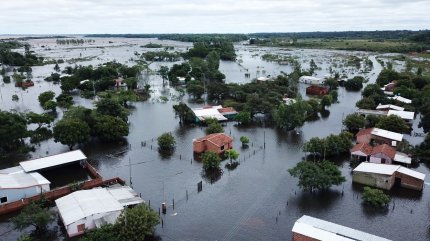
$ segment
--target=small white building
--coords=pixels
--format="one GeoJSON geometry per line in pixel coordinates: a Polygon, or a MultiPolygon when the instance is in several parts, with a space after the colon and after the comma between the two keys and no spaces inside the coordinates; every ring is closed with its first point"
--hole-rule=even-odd
{"type": "Polygon", "coordinates": [[[376,108],[376,110],[389,111],[389,110],[404,111],[404,108],[396,105],[393,105],[389,104],[385,105],[379,104],[376,108]]]}
{"type": "Polygon", "coordinates": [[[360,241],[390,241],[390,240],[354,229],[330,222],[312,217],[310,216],[304,215],[296,221],[294,225],[292,230],[293,236],[292,241],[313,241],[317,240],[324,241],[353,241],[351,240],[360,241]]]}
{"type": "Polygon", "coordinates": [[[407,122],[409,124],[413,124],[414,117],[415,113],[414,112],[404,111],[393,110],[389,110],[387,115],[389,116],[391,115],[395,115],[401,118],[407,122]]]}
{"type": "Polygon", "coordinates": [[[400,102],[407,104],[411,104],[412,102],[412,100],[399,96],[396,96],[392,97],[388,97],[388,98],[399,101],[400,102]]]}
{"type": "Polygon", "coordinates": [[[70,238],[82,234],[87,230],[98,228],[106,224],[114,224],[124,208],[125,206],[135,205],[145,202],[130,187],[124,186],[116,186],[118,187],[102,188],[97,188],[89,190],[85,190],[77,191],[58,199],[55,201],[58,208],[61,219],[70,238]]]}
{"type": "Polygon", "coordinates": [[[16,201],[26,198],[39,195],[50,190],[50,181],[45,178],[37,172],[27,173],[19,166],[1,170],[0,171],[0,205],[5,204],[16,201]]]}
{"type": "Polygon", "coordinates": [[[299,78],[299,82],[301,83],[315,85],[320,85],[324,83],[324,79],[319,78],[311,76],[302,76],[299,78]]]}

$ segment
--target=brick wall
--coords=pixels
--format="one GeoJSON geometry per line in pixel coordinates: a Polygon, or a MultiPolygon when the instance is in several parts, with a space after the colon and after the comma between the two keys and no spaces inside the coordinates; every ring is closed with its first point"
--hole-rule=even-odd
{"type": "Polygon", "coordinates": [[[424,183],[424,181],[410,176],[406,175],[402,173],[396,172],[394,177],[401,178],[401,185],[402,187],[420,191],[422,191],[424,183]]]}
{"type": "Polygon", "coordinates": [[[301,234],[293,232],[293,236],[292,241],[320,241],[317,239],[315,239],[301,234]]]}

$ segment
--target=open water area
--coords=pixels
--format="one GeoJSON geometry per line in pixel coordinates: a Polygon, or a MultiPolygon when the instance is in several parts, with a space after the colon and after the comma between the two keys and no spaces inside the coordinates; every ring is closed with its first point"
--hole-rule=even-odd
{"type": "MultiPolygon", "coordinates": [[[[297,186],[297,179],[290,176],[287,170],[305,158],[302,149],[302,144],[314,136],[323,137],[341,132],[342,118],[356,110],[355,104],[361,97],[361,92],[348,92],[343,87],[339,87],[339,102],[332,105],[316,120],[306,122],[299,131],[286,132],[271,126],[257,123],[248,127],[237,127],[234,122],[225,123],[224,132],[234,138],[234,148],[240,152],[240,165],[232,172],[223,167],[223,175],[208,177],[202,174],[202,164],[193,158],[192,140],[204,136],[204,126],[181,126],[171,107],[179,101],[179,93],[168,86],[163,88],[161,77],[152,73],[162,65],[170,66],[175,63],[155,62],[149,66],[153,71],[142,73],[140,84],[150,83],[153,92],[149,101],[132,103],[130,118],[130,133],[125,142],[105,144],[94,141],[80,147],[104,178],[120,177],[127,181],[157,212],[163,201],[168,204],[167,214],[160,214],[164,224],[157,226],[156,235],[163,240],[291,240],[293,223],[303,215],[309,215],[394,240],[430,240],[430,196],[427,183],[422,193],[401,189],[390,190],[392,200],[387,210],[379,212],[362,205],[361,197],[362,185],[353,185],[348,155],[336,157],[333,161],[339,165],[346,181],[343,185],[332,187],[327,193],[303,193],[297,186]],[[156,138],[164,132],[172,132],[178,144],[172,156],[161,156],[157,149],[156,138]],[[243,135],[249,136],[251,144],[244,150],[238,138],[243,135]],[[202,191],[198,192],[196,184],[203,181],[202,191]],[[170,98],[167,102],[160,100],[160,95],[170,98]]],[[[363,74],[372,84],[382,68],[375,58],[377,54],[328,50],[259,48],[238,44],[236,48],[239,62],[220,62],[220,71],[226,75],[226,82],[246,83],[257,77],[291,72],[291,66],[263,61],[260,57],[265,53],[274,53],[297,57],[303,68],[308,68],[310,58],[322,69],[316,71],[318,78],[328,74],[328,67],[336,62],[340,63],[350,55],[367,56],[373,61],[374,68],[369,73],[362,73],[354,67],[340,67],[348,77],[363,74]],[[250,73],[250,78],[245,78],[245,73],[250,73]]],[[[187,43],[149,39],[95,38],[95,42],[81,46],[57,45],[54,39],[38,39],[29,41],[38,55],[54,59],[85,58],[77,65],[96,65],[115,60],[122,63],[133,65],[136,58],[135,52],[154,51],[140,47],[150,42],[174,47],[174,51],[184,51],[193,45],[187,43]]],[[[53,72],[54,65],[33,67],[34,87],[23,90],[11,84],[1,84],[0,110],[9,110],[43,112],[36,98],[42,92],[48,90],[60,93],[60,86],[42,80],[53,72]],[[12,94],[17,94],[21,99],[17,102],[11,101],[12,94]]],[[[41,143],[30,156],[36,158],[68,151],[68,147],[50,140],[41,143]]],[[[8,217],[0,217],[0,241],[15,241],[20,233],[12,230],[8,217]]],[[[75,104],[93,108],[93,101],[81,98],[77,93],[74,98],[75,104]]],[[[412,168],[426,174],[426,183],[430,182],[429,167],[422,163],[412,168]]],[[[0,162],[0,169],[16,165],[19,160],[8,160],[0,162]]],[[[67,240],[55,221],[51,229],[57,230],[57,240],[67,240]]],[[[423,138],[405,135],[405,139],[414,144],[419,144],[423,138]]],[[[181,99],[194,108],[202,104],[191,103],[185,96],[181,99]]],[[[414,123],[414,131],[420,133],[418,115],[414,123]]],[[[308,98],[304,93],[305,85],[300,85],[300,92],[303,98],[308,98]]],[[[60,119],[63,110],[57,108],[60,119]]],[[[58,179],[68,173],[58,173],[58,179]]],[[[60,68],[73,64],[63,63],[60,68]]]]}

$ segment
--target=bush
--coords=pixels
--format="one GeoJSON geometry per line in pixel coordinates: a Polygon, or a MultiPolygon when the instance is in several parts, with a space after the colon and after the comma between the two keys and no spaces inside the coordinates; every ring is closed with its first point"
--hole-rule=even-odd
{"type": "Polygon", "coordinates": [[[390,201],[391,200],[390,196],[387,195],[382,191],[378,189],[373,189],[369,187],[364,187],[364,189],[362,198],[364,202],[364,203],[369,204],[376,207],[386,207],[390,201]]]}
{"type": "Polygon", "coordinates": [[[242,146],[247,146],[249,142],[249,138],[246,136],[242,136],[241,135],[240,140],[242,144],[242,146]]]}
{"type": "Polygon", "coordinates": [[[207,151],[201,155],[201,157],[203,165],[203,169],[206,171],[214,170],[218,170],[220,168],[220,164],[221,160],[220,156],[216,153],[212,151],[207,151]]]}
{"type": "Polygon", "coordinates": [[[176,142],[175,139],[171,133],[163,133],[162,135],[157,138],[159,139],[157,139],[160,150],[172,150],[175,146],[176,142]]]}
{"type": "Polygon", "coordinates": [[[361,76],[355,76],[354,78],[350,79],[349,80],[345,82],[345,88],[348,90],[353,91],[357,91],[361,90],[363,86],[364,78],[361,76]]]}

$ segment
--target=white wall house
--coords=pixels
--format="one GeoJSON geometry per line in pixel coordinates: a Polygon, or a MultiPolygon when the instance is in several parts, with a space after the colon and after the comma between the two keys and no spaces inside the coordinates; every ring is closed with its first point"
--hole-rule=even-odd
{"type": "Polygon", "coordinates": [[[58,208],[61,219],[70,238],[82,234],[87,230],[95,229],[106,224],[111,224],[115,223],[125,206],[135,205],[144,202],[130,187],[122,186],[107,188],[97,188],[89,190],[83,190],[74,192],[55,201],[58,208]]]}

